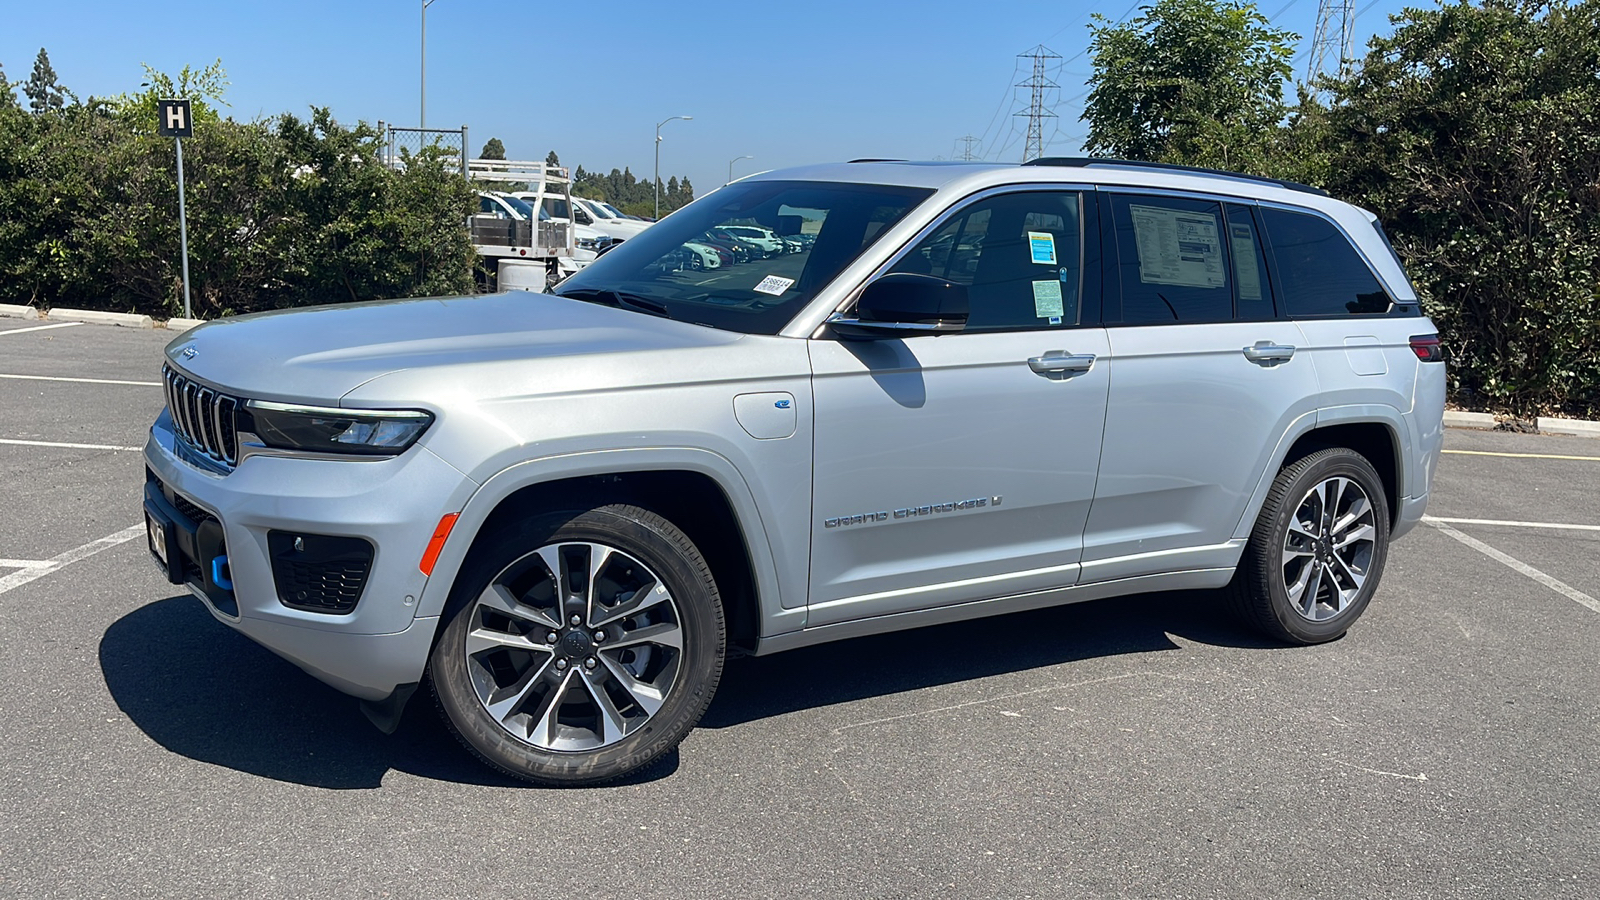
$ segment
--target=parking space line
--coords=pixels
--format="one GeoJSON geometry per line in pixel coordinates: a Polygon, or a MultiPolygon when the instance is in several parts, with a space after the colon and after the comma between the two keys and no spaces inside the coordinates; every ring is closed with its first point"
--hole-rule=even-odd
{"type": "Polygon", "coordinates": [[[1600,525],[1554,523],[1460,518],[1452,518],[1424,516],[1422,521],[1430,523],[1441,523],[1461,525],[1481,525],[1560,530],[1600,531],[1600,525]]]}
{"type": "Polygon", "coordinates": [[[157,382],[120,380],[53,376],[47,376],[0,373],[0,379],[28,380],[97,384],[161,387],[163,383],[157,382]]]}
{"type": "Polygon", "coordinates": [[[45,561],[40,565],[31,567],[4,577],[0,577],[0,595],[72,564],[139,537],[145,534],[146,526],[140,523],[68,551],[45,561]]]}
{"type": "Polygon", "coordinates": [[[0,335],[12,334],[52,329],[78,326],[85,323],[80,322],[66,322],[20,328],[0,331],[0,335]]]}
{"type": "Polygon", "coordinates": [[[0,445],[32,446],[71,449],[122,451],[141,451],[144,447],[55,442],[22,440],[12,439],[0,439],[0,445]]]}
{"type": "Polygon", "coordinates": [[[1469,455],[1514,458],[1528,458],[1591,461],[1600,462],[1600,456],[1569,455],[1522,453],[1445,449],[1443,449],[1441,453],[1450,454],[1469,455]]]}
{"type": "Polygon", "coordinates": [[[8,559],[0,558],[0,568],[33,568],[47,565],[48,561],[34,560],[28,560],[8,559]]]}
{"type": "Polygon", "coordinates": [[[1594,612],[1600,613],[1600,601],[1550,576],[1543,572],[1441,522],[1424,517],[1425,523],[1471,548],[1571,599],[1594,612]]]}

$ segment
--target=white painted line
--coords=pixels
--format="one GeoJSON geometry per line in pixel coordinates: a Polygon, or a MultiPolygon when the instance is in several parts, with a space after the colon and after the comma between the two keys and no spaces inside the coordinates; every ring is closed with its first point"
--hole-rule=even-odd
{"type": "Polygon", "coordinates": [[[121,451],[141,451],[143,447],[54,442],[7,439],[0,439],[0,445],[32,446],[71,449],[121,451]]]}
{"type": "Polygon", "coordinates": [[[1452,518],[1424,516],[1423,521],[1429,523],[1441,523],[1463,525],[1480,525],[1563,530],[1594,531],[1600,531],[1600,525],[1554,523],[1460,518],[1452,518]]]}
{"type": "Polygon", "coordinates": [[[156,382],[84,378],[53,376],[46,376],[0,373],[0,379],[30,380],[79,383],[121,385],[161,387],[162,383],[156,382]]]}
{"type": "Polygon", "coordinates": [[[66,322],[53,324],[36,326],[0,331],[0,335],[29,332],[59,328],[74,327],[85,324],[81,322],[66,322]]]}
{"type": "Polygon", "coordinates": [[[1600,613],[1600,601],[1482,542],[1438,521],[1429,521],[1427,516],[1423,520],[1432,527],[1479,552],[1569,598],[1592,611],[1600,613]]]}
{"type": "Polygon", "coordinates": [[[48,565],[48,561],[32,560],[4,559],[0,557],[0,568],[33,568],[48,565]]]}
{"type": "Polygon", "coordinates": [[[0,577],[0,595],[86,558],[144,535],[146,526],[142,523],[127,528],[106,537],[93,541],[44,561],[42,565],[31,567],[4,577],[0,577]]]}

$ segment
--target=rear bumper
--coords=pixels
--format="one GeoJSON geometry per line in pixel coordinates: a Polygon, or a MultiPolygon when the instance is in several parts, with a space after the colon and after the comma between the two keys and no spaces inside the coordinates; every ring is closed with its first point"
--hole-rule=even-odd
{"type": "Polygon", "coordinates": [[[1425,494],[1419,497],[1411,498],[1403,498],[1400,502],[1400,508],[1390,535],[1391,540],[1400,538],[1415,528],[1423,520],[1429,496],[1425,494]]]}

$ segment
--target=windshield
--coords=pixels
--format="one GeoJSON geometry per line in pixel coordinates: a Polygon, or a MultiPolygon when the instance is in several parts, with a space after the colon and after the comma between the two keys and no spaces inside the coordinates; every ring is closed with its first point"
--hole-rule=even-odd
{"type": "Polygon", "coordinates": [[[600,207],[604,213],[614,218],[625,218],[625,215],[615,207],[607,203],[597,203],[596,205],[600,207]]]}
{"type": "Polygon", "coordinates": [[[682,209],[625,242],[561,284],[555,294],[625,306],[624,298],[647,301],[675,319],[752,334],[776,334],[822,288],[892,225],[933,192],[925,189],[860,184],[754,181],[723,188],[682,209]],[[729,226],[745,226],[758,235],[794,235],[793,243],[778,242],[737,255],[704,243],[708,234],[729,233],[729,226]]]}
{"type": "MultiPolygon", "coordinates": [[[[532,220],[536,217],[532,206],[525,201],[515,197],[509,196],[504,196],[500,198],[526,220],[532,220]]],[[[538,218],[545,218],[541,216],[538,218]]]]}

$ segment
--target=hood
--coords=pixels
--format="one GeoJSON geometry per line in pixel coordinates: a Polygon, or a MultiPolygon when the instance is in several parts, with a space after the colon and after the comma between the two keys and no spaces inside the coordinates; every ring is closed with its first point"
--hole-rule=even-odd
{"type": "Polygon", "coordinates": [[[167,345],[166,355],[174,366],[229,392],[255,399],[332,405],[355,388],[382,375],[409,369],[725,345],[739,340],[741,335],[635,312],[538,293],[513,291],[494,295],[380,301],[260,313],[215,321],[187,332],[167,345]]]}

